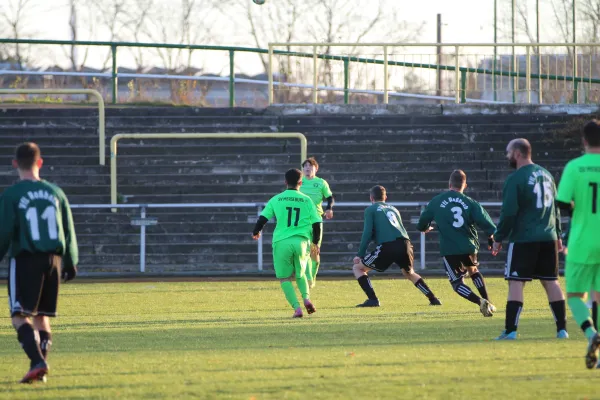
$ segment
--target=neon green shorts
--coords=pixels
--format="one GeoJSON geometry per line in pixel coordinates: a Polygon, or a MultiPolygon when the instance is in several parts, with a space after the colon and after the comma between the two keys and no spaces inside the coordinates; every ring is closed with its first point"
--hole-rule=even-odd
{"type": "Polygon", "coordinates": [[[310,257],[310,241],[304,237],[296,236],[281,240],[273,244],[273,260],[276,277],[279,279],[283,279],[295,276],[298,277],[304,276],[310,257]]]}
{"type": "Polygon", "coordinates": [[[568,261],[568,258],[565,267],[566,289],[567,293],[585,293],[590,290],[600,291],[600,264],[582,264],[568,261]]]}

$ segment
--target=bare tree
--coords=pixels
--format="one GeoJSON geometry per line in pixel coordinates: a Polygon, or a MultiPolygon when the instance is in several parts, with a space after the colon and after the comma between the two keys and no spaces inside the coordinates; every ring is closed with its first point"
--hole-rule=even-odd
{"type": "MultiPolygon", "coordinates": [[[[151,11],[154,6],[154,0],[135,0],[133,7],[127,10],[127,16],[128,18],[124,24],[124,28],[133,41],[139,43],[145,41],[148,24],[151,11]]],[[[130,48],[136,63],[136,71],[141,72],[144,66],[144,56],[145,52],[143,48],[130,48]]]]}
{"type": "MultiPolygon", "coordinates": [[[[5,34],[9,37],[16,39],[23,39],[28,37],[27,26],[27,16],[31,14],[29,9],[33,6],[32,0],[6,0],[0,4],[0,19],[6,23],[7,27],[5,34]]],[[[23,65],[27,60],[26,51],[22,45],[16,43],[15,48],[14,58],[20,70],[23,70],[23,65]]]]}

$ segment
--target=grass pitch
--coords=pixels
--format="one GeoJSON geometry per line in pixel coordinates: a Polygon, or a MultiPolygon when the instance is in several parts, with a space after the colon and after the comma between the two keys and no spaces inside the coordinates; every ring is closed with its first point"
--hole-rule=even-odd
{"type": "MultiPolygon", "coordinates": [[[[540,283],[527,284],[525,306],[521,318],[519,340],[512,342],[491,341],[503,330],[506,284],[500,278],[487,279],[488,290],[499,311],[493,318],[483,318],[476,307],[454,293],[446,280],[428,278],[427,282],[444,303],[442,307],[430,307],[425,297],[410,282],[400,279],[373,279],[374,285],[383,305],[377,309],[357,309],[353,306],[365,299],[355,280],[319,281],[312,296],[318,311],[309,317],[293,320],[277,281],[97,283],[71,283],[63,285],[59,306],[60,317],[53,321],[54,346],[49,360],[51,368],[48,384],[20,385],[16,383],[28,369],[28,362],[17,341],[6,310],[0,324],[0,397],[13,399],[50,398],[93,398],[320,399],[519,398],[600,398],[600,371],[584,369],[585,339],[569,314],[570,340],[556,340],[554,322],[540,283]]],[[[7,303],[6,285],[0,287],[0,301],[7,303]]]]}

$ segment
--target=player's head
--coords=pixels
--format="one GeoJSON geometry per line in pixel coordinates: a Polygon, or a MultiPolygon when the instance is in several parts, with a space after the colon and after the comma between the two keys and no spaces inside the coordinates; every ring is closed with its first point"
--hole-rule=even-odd
{"type": "Polygon", "coordinates": [[[583,129],[583,142],[586,149],[593,147],[597,148],[600,147],[600,120],[594,119],[586,124],[583,129]]]}
{"type": "Polygon", "coordinates": [[[23,173],[30,173],[37,174],[43,163],[38,145],[32,142],[27,142],[18,146],[15,153],[15,157],[13,161],[13,166],[19,170],[20,175],[23,173]]]}
{"type": "Polygon", "coordinates": [[[518,166],[527,161],[531,161],[531,156],[532,150],[531,145],[527,139],[521,138],[511,140],[509,143],[506,150],[507,154],[506,155],[510,165],[513,169],[517,169],[518,166]]]}
{"type": "Polygon", "coordinates": [[[285,182],[289,189],[290,188],[297,188],[301,186],[302,182],[302,173],[299,169],[293,168],[288,170],[285,174],[285,182]]]}
{"type": "Polygon", "coordinates": [[[303,171],[304,175],[308,178],[313,179],[316,174],[319,168],[319,166],[315,158],[311,157],[307,159],[302,163],[303,171]]]}
{"type": "Polygon", "coordinates": [[[466,177],[467,179],[465,172],[461,170],[455,170],[451,173],[449,181],[449,187],[450,189],[458,191],[462,193],[467,186],[466,181],[466,177]]]}
{"type": "Polygon", "coordinates": [[[374,185],[370,190],[370,196],[371,202],[385,202],[387,198],[386,191],[386,190],[383,186],[379,185],[374,185]]]}

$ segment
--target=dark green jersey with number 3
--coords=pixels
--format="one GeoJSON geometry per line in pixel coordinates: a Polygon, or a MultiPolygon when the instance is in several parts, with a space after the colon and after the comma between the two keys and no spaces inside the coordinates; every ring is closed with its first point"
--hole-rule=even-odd
{"type": "Polygon", "coordinates": [[[480,227],[489,236],[494,232],[496,227],[488,214],[478,202],[459,192],[450,190],[433,198],[422,212],[417,227],[418,231],[425,231],[432,221],[436,221],[440,237],[440,252],[442,256],[451,255],[476,254],[480,247],[476,225],[480,227]]]}
{"type": "Polygon", "coordinates": [[[38,181],[22,180],[5,190],[0,199],[0,258],[3,258],[10,246],[10,256],[13,257],[24,251],[32,253],[52,253],[64,256],[65,266],[76,266],[78,262],[78,249],[73,220],[68,201],[63,191],[58,187],[44,180],[38,181]]]}
{"type": "Polygon", "coordinates": [[[495,242],[500,242],[508,237],[509,242],[533,242],[557,240],[560,229],[560,213],[555,206],[556,188],[553,177],[547,170],[536,164],[530,164],[520,168],[508,177],[503,188],[503,201],[500,219],[494,237],[495,242]]]}

